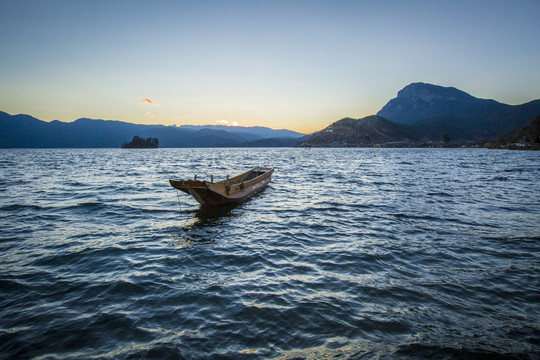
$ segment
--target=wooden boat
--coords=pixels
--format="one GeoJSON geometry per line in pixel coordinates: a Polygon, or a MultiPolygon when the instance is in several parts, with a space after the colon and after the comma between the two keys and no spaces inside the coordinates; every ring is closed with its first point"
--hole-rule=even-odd
{"type": "Polygon", "coordinates": [[[212,206],[216,206],[240,202],[266,187],[270,181],[274,169],[270,168],[254,168],[240,175],[224,180],[217,182],[213,182],[213,176],[210,182],[197,180],[197,176],[192,180],[169,180],[171,186],[193,196],[200,204],[212,206]]]}

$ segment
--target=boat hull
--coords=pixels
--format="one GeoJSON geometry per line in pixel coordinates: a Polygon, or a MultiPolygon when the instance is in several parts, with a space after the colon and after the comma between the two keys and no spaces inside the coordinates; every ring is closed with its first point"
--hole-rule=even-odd
{"type": "Polygon", "coordinates": [[[221,181],[216,183],[204,181],[192,180],[169,180],[171,186],[186,193],[191,195],[196,201],[203,205],[213,206],[212,207],[241,202],[245,200],[265,188],[271,180],[273,169],[268,169],[254,169],[230,179],[221,181]],[[249,177],[254,171],[257,176],[253,178],[249,177]]]}

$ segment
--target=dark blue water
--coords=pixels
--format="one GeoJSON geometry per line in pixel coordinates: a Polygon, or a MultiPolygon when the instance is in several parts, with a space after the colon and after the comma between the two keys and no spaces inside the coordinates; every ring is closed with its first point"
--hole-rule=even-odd
{"type": "Polygon", "coordinates": [[[5,359],[249,359],[270,358],[297,359],[540,358],[540,153],[458,149],[168,149],[146,150],[98,149],[25,150],[0,150],[0,358],[5,359]],[[260,165],[276,168],[270,187],[240,206],[216,210],[203,209],[192,198],[169,187],[168,178],[208,177],[224,178],[260,165]]]}

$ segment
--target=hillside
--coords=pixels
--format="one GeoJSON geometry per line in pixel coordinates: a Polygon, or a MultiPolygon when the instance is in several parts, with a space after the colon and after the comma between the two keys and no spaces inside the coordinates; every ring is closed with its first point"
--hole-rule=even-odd
{"type": "Polygon", "coordinates": [[[196,131],[205,129],[214,130],[219,130],[237,134],[250,139],[250,141],[255,138],[261,139],[278,138],[300,138],[306,135],[297,132],[285,129],[279,129],[277,130],[259,126],[248,127],[240,126],[212,125],[183,125],[178,128],[196,131]]]}
{"type": "Polygon", "coordinates": [[[397,97],[391,100],[374,116],[370,116],[360,119],[345,118],[336,122],[305,140],[301,146],[371,146],[379,144],[384,145],[416,146],[426,143],[441,143],[446,139],[457,142],[492,140],[501,134],[519,130],[534,118],[540,114],[540,100],[514,106],[500,103],[494,100],[480,99],[455,88],[422,83],[412,83],[399,91],[397,97]]]}
{"type": "Polygon", "coordinates": [[[504,134],[498,137],[497,143],[502,144],[529,144],[537,149],[540,148],[540,115],[539,115],[524,127],[504,134]]]}
{"type": "Polygon", "coordinates": [[[269,128],[259,127],[254,129],[247,127],[239,129],[232,127],[183,127],[156,125],[141,125],[109,120],[79,119],[73,122],[63,122],[57,121],[45,122],[28,115],[12,115],[0,111],[0,147],[9,148],[105,148],[116,148],[129,141],[136,135],[145,138],[158,138],[160,147],[221,147],[254,146],[253,144],[264,144],[265,140],[273,139],[269,143],[278,144],[289,144],[306,135],[287,130],[274,130],[269,128]]]}
{"type": "Polygon", "coordinates": [[[525,126],[528,122],[540,113],[540,100],[536,100],[520,105],[507,105],[493,100],[479,99],[455,88],[422,83],[414,83],[407,86],[398,92],[397,97],[389,101],[377,114],[394,122],[411,125],[421,125],[426,128],[431,128],[434,132],[443,127],[451,127],[455,138],[470,140],[479,139],[492,139],[503,133],[525,126]]]}
{"type": "Polygon", "coordinates": [[[460,90],[415,82],[398,92],[398,97],[389,101],[377,115],[358,119],[344,118],[306,139],[300,146],[372,146],[376,145],[395,146],[415,146],[431,143],[441,144],[446,138],[453,142],[464,142],[488,140],[492,141],[499,135],[498,143],[533,143],[538,140],[538,125],[540,114],[540,99],[518,106],[513,106],[499,103],[493,100],[478,99],[460,90]],[[380,114],[388,115],[390,119],[380,114]]]}
{"type": "MultiPolygon", "coordinates": [[[[120,121],[88,119],[84,118],[71,122],[45,122],[28,115],[11,115],[0,111],[0,147],[29,147],[40,148],[63,147],[119,147],[136,135],[145,138],[158,138],[160,147],[260,147],[278,146],[282,147],[299,146],[367,146],[396,143],[412,146],[432,142],[439,143],[448,138],[453,142],[493,141],[502,134],[513,134],[540,115],[540,99],[520,105],[507,105],[494,100],[480,99],[455,88],[422,83],[412,83],[399,91],[396,98],[392,99],[375,115],[359,119],[345,118],[310,136],[284,129],[276,130],[264,127],[248,127],[213,125],[198,126],[192,125],[174,126],[152,125],[138,125],[120,121]]],[[[515,135],[504,135],[508,138],[515,135]]]]}
{"type": "Polygon", "coordinates": [[[377,144],[392,142],[397,142],[412,143],[418,141],[419,137],[412,130],[409,126],[392,122],[382,117],[373,115],[360,119],[345,118],[336,122],[305,140],[302,146],[370,146],[377,144]]]}

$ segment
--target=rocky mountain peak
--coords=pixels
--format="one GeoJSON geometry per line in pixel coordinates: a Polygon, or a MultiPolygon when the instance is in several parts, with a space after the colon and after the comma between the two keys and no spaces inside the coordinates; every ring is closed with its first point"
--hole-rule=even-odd
{"type": "Polygon", "coordinates": [[[452,87],[444,87],[420,82],[418,83],[413,83],[407,86],[398,92],[397,98],[414,102],[420,100],[427,102],[430,102],[435,99],[448,100],[472,100],[474,97],[462,91],[452,87]]]}
{"type": "Polygon", "coordinates": [[[398,92],[398,96],[387,103],[377,114],[392,121],[408,124],[434,117],[452,115],[467,116],[471,115],[471,111],[476,111],[479,104],[488,101],[479,99],[453,87],[445,87],[424,83],[413,83],[408,85],[398,92]]]}

